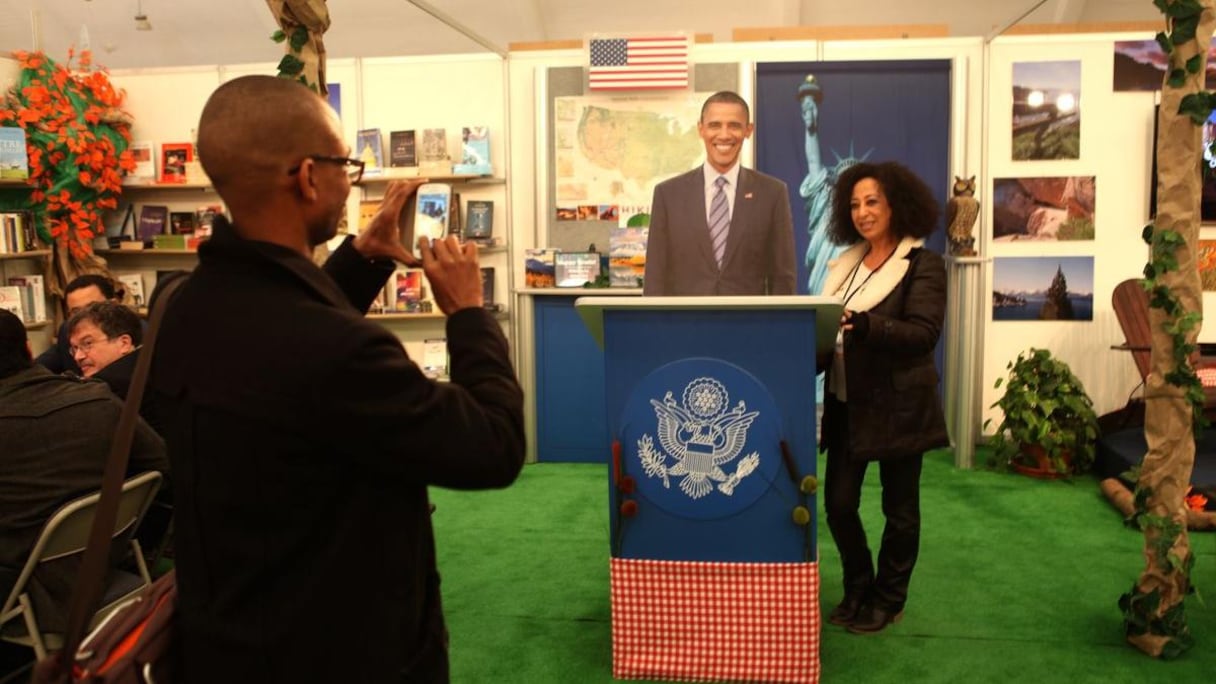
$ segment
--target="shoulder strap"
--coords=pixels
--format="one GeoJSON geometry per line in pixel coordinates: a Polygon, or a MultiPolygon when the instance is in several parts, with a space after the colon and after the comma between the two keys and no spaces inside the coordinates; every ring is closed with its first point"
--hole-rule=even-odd
{"type": "Polygon", "coordinates": [[[119,500],[147,379],[161,321],[175,291],[187,278],[178,277],[168,282],[156,298],[150,314],[150,320],[111,446],[102,481],[101,494],[78,576],[79,580],[73,595],[69,610],[63,648],[60,652],[60,666],[70,667],[76,651],[101,597],[109,554],[110,541],[117,518],[119,500]]]}

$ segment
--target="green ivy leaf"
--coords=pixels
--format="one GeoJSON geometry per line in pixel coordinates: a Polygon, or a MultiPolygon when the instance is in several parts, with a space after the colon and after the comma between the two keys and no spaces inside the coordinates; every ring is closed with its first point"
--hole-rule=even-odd
{"type": "MultiPolygon", "coordinates": [[[[281,30],[276,30],[271,37],[272,41],[276,43],[281,43],[287,38],[286,33],[281,30]]],[[[1164,35],[1163,33],[1158,35],[1164,35]]]]}
{"type": "Polygon", "coordinates": [[[1215,94],[1206,92],[1189,93],[1181,99],[1177,114],[1189,116],[1196,125],[1203,125],[1213,110],[1215,94]]]}
{"type": "Polygon", "coordinates": [[[301,73],[305,66],[304,62],[293,55],[287,53],[281,60],[278,66],[278,71],[281,76],[295,76],[301,73]]]}
{"type": "Polygon", "coordinates": [[[293,51],[298,53],[309,40],[309,33],[307,29],[301,26],[295,29],[292,33],[290,39],[290,45],[293,51]]]}
{"type": "Polygon", "coordinates": [[[1142,230],[1142,238],[1146,243],[1150,242],[1154,233],[1154,224],[1148,223],[1142,230]]]}
{"type": "Polygon", "coordinates": [[[1175,46],[1195,40],[1198,26],[1198,18],[1179,18],[1174,21],[1173,28],[1171,32],[1171,39],[1175,46]]]}
{"type": "Polygon", "coordinates": [[[1186,61],[1186,71],[1190,74],[1198,74],[1202,67],[1203,57],[1203,53],[1198,53],[1186,61]]]}
{"type": "Polygon", "coordinates": [[[1163,53],[1169,55],[1173,52],[1174,46],[1172,41],[1168,35],[1163,32],[1158,32],[1155,38],[1163,53]]]}
{"type": "Polygon", "coordinates": [[[1186,83],[1186,72],[1180,68],[1175,68],[1170,70],[1167,80],[1168,85],[1173,88],[1181,88],[1186,83]]]}

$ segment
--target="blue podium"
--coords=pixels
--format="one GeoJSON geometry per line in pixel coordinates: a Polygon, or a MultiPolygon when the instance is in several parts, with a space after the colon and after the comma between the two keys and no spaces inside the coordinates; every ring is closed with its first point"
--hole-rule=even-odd
{"type": "Polygon", "coordinates": [[[652,298],[583,297],[576,302],[576,310],[604,352],[606,408],[610,443],[609,489],[614,671],[616,677],[801,682],[818,679],[818,582],[815,526],[816,456],[816,356],[832,350],[842,306],[838,298],[790,296],[786,297],[674,297],[652,298]]]}

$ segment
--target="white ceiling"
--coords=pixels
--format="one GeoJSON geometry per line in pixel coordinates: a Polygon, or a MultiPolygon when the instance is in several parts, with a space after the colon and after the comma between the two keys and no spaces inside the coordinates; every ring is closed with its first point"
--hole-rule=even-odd
{"type": "MultiPolygon", "coordinates": [[[[656,30],[679,30],[713,34],[715,41],[728,42],[733,28],[811,25],[947,24],[952,35],[984,35],[1039,4],[1037,0],[864,0],[864,4],[839,0],[457,0],[428,0],[428,4],[503,49],[511,42],[582,39],[586,34],[656,30]]],[[[275,62],[281,57],[283,48],[268,39],[276,27],[264,0],[0,0],[0,51],[40,48],[52,57],[63,58],[71,45],[81,45],[85,34],[99,64],[112,68],[275,62]],[[150,31],[136,31],[134,18],[140,5],[154,28],[150,31]]],[[[331,26],[324,39],[330,58],[479,52],[484,48],[404,0],[329,0],[331,26]]],[[[1035,24],[1123,21],[1160,21],[1161,16],[1150,0],[1047,0],[1022,21],[1035,24]]]]}

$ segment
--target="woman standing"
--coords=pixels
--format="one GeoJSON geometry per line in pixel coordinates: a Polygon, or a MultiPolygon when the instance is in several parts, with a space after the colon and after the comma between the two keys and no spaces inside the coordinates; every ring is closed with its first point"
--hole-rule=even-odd
{"type": "Polygon", "coordinates": [[[923,248],[924,238],[935,230],[940,210],[929,188],[907,168],[893,161],[879,164],[859,163],[842,172],[835,187],[830,229],[833,243],[852,246],[831,262],[823,293],[843,299],[844,312],[834,357],[827,371],[821,446],[827,450],[825,505],[828,524],[842,559],[845,597],[829,616],[829,621],[857,633],[875,633],[901,618],[918,552],[920,528],[919,483],[924,451],[948,445],[934,356],[944,318],[946,279],[942,257],[923,248]],[[870,461],[878,461],[885,523],[876,569],[859,513],[862,483],[870,461]]]}

